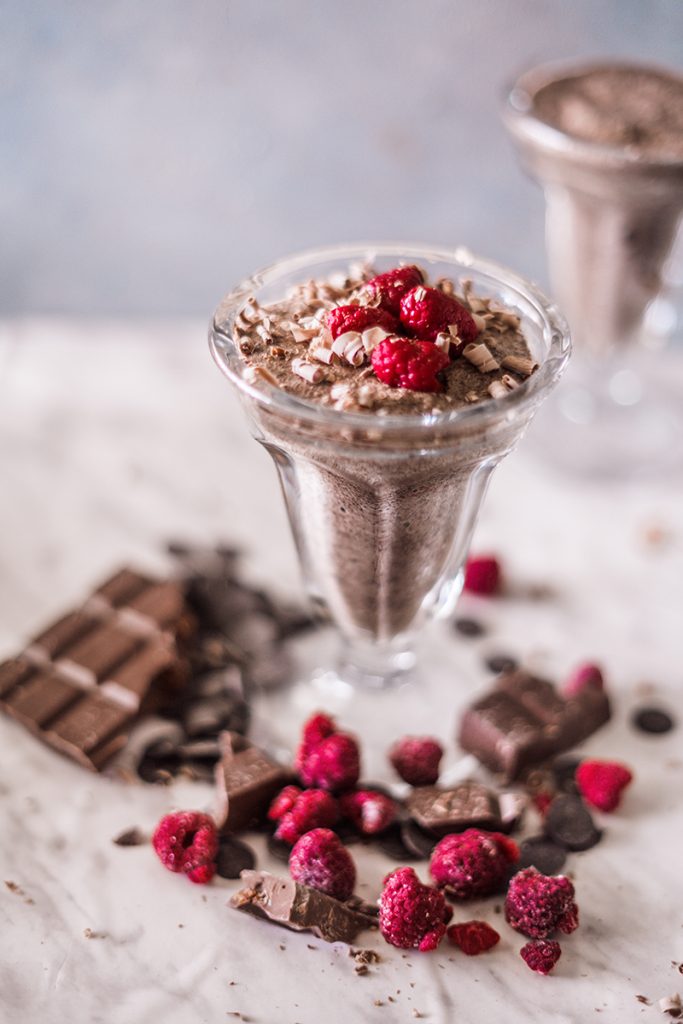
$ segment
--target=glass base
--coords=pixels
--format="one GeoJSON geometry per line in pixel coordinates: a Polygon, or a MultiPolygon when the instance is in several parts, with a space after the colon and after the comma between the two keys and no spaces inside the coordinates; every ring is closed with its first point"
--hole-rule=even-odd
{"type": "Polygon", "coordinates": [[[560,468],[580,476],[623,479],[644,475],[656,475],[683,465],[683,418],[680,399],[669,388],[656,361],[651,354],[647,360],[644,356],[631,356],[619,363],[589,363],[577,361],[567,374],[564,384],[540,412],[528,435],[528,447],[560,468]]]}

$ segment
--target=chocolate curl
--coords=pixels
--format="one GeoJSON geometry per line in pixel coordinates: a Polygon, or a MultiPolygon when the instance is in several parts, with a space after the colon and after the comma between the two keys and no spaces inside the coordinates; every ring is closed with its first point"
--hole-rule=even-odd
{"type": "Polygon", "coordinates": [[[436,337],[433,344],[446,355],[449,356],[451,347],[453,340],[451,336],[441,331],[436,337]]]}
{"type": "Polygon", "coordinates": [[[259,383],[264,381],[274,386],[279,386],[277,380],[273,374],[265,368],[260,366],[248,367],[245,372],[245,378],[252,383],[259,383]]]}
{"type": "Polygon", "coordinates": [[[491,397],[495,399],[503,398],[510,392],[502,381],[498,380],[493,380],[488,386],[488,392],[491,397]]]}
{"type": "Polygon", "coordinates": [[[286,326],[294,338],[295,343],[305,343],[310,341],[317,336],[319,329],[317,325],[313,327],[307,327],[300,323],[298,324],[292,323],[286,326]]]}
{"type": "Polygon", "coordinates": [[[530,357],[508,354],[503,357],[500,364],[505,368],[513,371],[525,377],[530,376],[538,367],[538,363],[533,361],[530,357]]]}
{"type": "Polygon", "coordinates": [[[303,359],[295,358],[291,364],[292,371],[306,381],[313,384],[319,383],[325,380],[325,373],[321,366],[315,366],[303,359]]]}
{"type": "Polygon", "coordinates": [[[361,341],[361,336],[359,332],[352,331],[348,331],[339,335],[332,343],[331,348],[333,352],[341,358],[344,357],[345,352],[348,347],[361,341]]]}
{"type": "Polygon", "coordinates": [[[325,364],[332,365],[335,355],[332,349],[320,344],[316,345],[312,343],[309,347],[308,352],[308,357],[325,364]]]}
{"type": "Polygon", "coordinates": [[[344,359],[351,365],[356,367],[361,366],[365,359],[365,351],[362,340],[359,336],[358,340],[350,341],[346,346],[343,353],[344,359]]]}
{"type": "Polygon", "coordinates": [[[379,343],[388,337],[392,337],[390,333],[380,326],[376,326],[366,329],[362,334],[362,342],[366,353],[370,354],[379,343]]]}
{"type": "Polygon", "coordinates": [[[490,373],[500,369],[500,365],[495,358],[486,344],[482,342],[476,343],[473,342],[465,346],[462,353],[464,357],[482,373],[490,373]]]}
{"type": "Polygon", "coordinates": [[[508,374],[504,374],[502,377],[502,382],[509,392],[519,387],[519,382],[512,377],[508,374]]]}
{"type": "Polygon", "coordinates": [[[239,312],[236,319],[236,325],[238,329],[245,330],[259,322],[261,318],[260,307],[254,296],[250,296],[247,300],[245,304],[239,312]]]}

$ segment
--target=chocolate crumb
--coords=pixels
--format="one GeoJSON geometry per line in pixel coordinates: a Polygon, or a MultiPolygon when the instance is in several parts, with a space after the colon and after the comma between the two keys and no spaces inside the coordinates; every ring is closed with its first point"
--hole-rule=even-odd
{"type": "Polygon", "coordinates": [[[349,956],[354,959],[357,963],[361,965],[376,964],[381,962],[381,956],[373,950],[367,949],[352,949],[349,952],[349,956]]]}
{"type": "Polygon", "coordinates": [[[632,723],[634,727],[643,732],[655,735],[663,734],[672,730],[675,724],[672,716],[662,709],[653,707],[646,707],[635,711],[632,717],[632,723]]]}
{"type": "Polygon", "coordinates": [[[360,976],[366,976],[369,972],[369,967],[365,964],[358,964],[354,969],[356,974],[360,976]]]}
{"type": "Polygon", "coordinates": [[[456,619],[454,623],[455,630],[461,635],[468,638],[475,638],[483,635],[486,631],[482,623],[474,619],[461,617],[456,619]]]}
{"type": "Polygon", "coordinates": [[[112,840],[113,843],[122,847],[131,847],[143,845],[147,842],[146,837],[138,827],[133,827],[124,831],[112,840]]]}
{"type": "Polygon", "coordinates": [[[412,1010],[412,1014],[415,1019],[421,1019],[423,1018],[423,1014],[419,1011],[417,1009],[413,1008],[412,1010]]]}
{"type": "Polygon", "coordinates": [[[99,932],[88,927],[85,928],[83,933],[85,938],[90,939],[104,939],[108,937],[108,933],[103,931],[99,932]]]}
{"type": "Polygon", "coordinates": [[[643,995],[637,994],[635,998],[641,1003],[648,1006],[652,1005],[651,1001],[647,997],[643,995]]]}
{"type": "Polygon", "coordinates": [[[20,885],[10,880],[5,880],[5,884],[8,890],[14,894],[22,898],[25,904],[30,905],[35,905],[35,900],[26,894],[26,893],[20,885]]]}
{"type": "Polygon", "coordinates": [[[380,1007],[385,1005],[384,1002],[378,999],[377,999],[375,1000],[374,1001],[374,1005],[380,1007]]]}

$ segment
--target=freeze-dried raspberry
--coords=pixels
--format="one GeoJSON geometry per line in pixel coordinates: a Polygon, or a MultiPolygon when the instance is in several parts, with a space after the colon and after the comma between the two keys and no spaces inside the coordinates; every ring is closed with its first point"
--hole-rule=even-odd
{"type": "Polygon", "coordinates": [[[519,860],[519,851],[515,842],[501,834],[471,828],[463,832],[447,835],[434,848],[430,863],[430,872],[437,884],[447,887],[450,895],[460,899],[489,895],[500,889],[508,873],[509,865],[519,860]]]}
{"type": "Polygon", "coordinates": [[[270,820],[275,821],[279,821],[287,812],[291,811],[302,791],[300,788],[294,785],[290,785],[283,788],[277,796],[273,800],[268,810],[267,815],[270,820]]]}
{"type": "Polygon", "coordinates": [[[535,942],[527,942],[520,950],[520,954],[531,970],[535,971],[543,975],[548,975],[561,957],[561,948],[558,942],[551,940],[543,940],[535,942]]]}
{"type": "Polygon", "coordinates": [[[371,360],[374,371],[379,380],[391,387],[427,392],[439,392],[443,390],[443,386],[437,377],[438,373],[445,369],[449,362],[448,357],[430,341],[414,340],[395,336],[381,341],[372,351],[371,360]]]}
{"type": "Polygon", "coordinates": [[[361,332],[371,327],[379,326],[393,334],[397,328],[396,319],[384,309],[378,307],[347,305],[334,307],[325,314],[325,324],[331,332],[333,339],[347,332],[361,332]]]}
{"type": "Polygon", "coordinates": [[[311,830],[320,827],[330,827],[337,823],[339,812],[337,801],[328,792],[318,789],[308,789],[299,795],[289,811],[285,812],[280,818],[275,834],[277,838],[293,845],[302,835],[311,830]]]}
{"type": "Polygon", "coordinates": [[[467,343],[474,341],[478,334],[478,329],[470,312],[454,298],[437,289],[418,285],[402,297],[400,304],[400,319],[405,328],[411,333],[423,339],[434,341],[439,333],[454,333],[448,329],[452,328],[460,344],[450,346],[458,354],[467,343]]]}
{"type": "Polygon", "coordinates": [[[360,773],[360,754],[357,741],[350,735],[343,733],[334,733],[315,746],[305,762],[305,773],[311,784],[320,788],[335,792],[351,789],[357,783],[360,773]]]}
{"type": "Polygon", "coordinates": [[[607,812],[614,811],[620,803],[623,790],[631,783],[633,776],[630,770],[620,763],[592,760],[585,760],[578,766],[575,776],[576,782],[583,797],[592,805],[602,811],[607,812]]]}
{"type": "Polygon", "coordinates": [[[591,663],[586,663],[580,665],[573,671],[564,684],[562,688],[563,695],[568,698],[577,696],[587,687],[602,690],[604,689],[604,677],[601,669],[597,664],[591,663]]]}
{"type": "Polygon", "coordinates": [[[400,311],[400,302],[403,296],[414,287],[423,283],[424,277],[422,271],[416,266],[410,265],[393,269],[377,276],[366,283],[363,287],[363,292],[376,301],[379,299],[379,305],[397,317],[400,311]]]}
{"type": "Polygon", "coordinates": [[[215,873],[215,861],[218,849],[218,839],[216,826],[211,816],[198,812],[190,811],[170,814],[162,818],[156,827],[152,839],[153,847],[159,858],[167,869],[174,872],[182,872],[192,881],[199,884],[209,882],[215,873]]]}
{"type": "Polygon", "coordinates": [[[304,834],[295,844],[289,858],[290,872],[294,880],[321,891],[339,900],[346,900],[352,895],[356,878],[356,869],[350,854],[335,833],[325,828],[316,828],[304,834]]]}
{"type": "Polygon", "coordinates": [[[337,730],[333,719],[324,713],[318,713],[310,717],[303,727],[301,741],[295,756],[295,768],[305,785],[313,785],[306,767],[307,760],[312,750],[324,739],[333,734],[337,730]]]}
{"type": "Polygon", "coordinates": [[[578,927],[578,907],[574,901],[575,891],[572,883],[566,876],[545,876],[531,867],[516,874],[511,880],[505,902],[505,916],[508,923],[515,929],[532,938],[546,938],[556,930],[569,934],[578,927]]]}
{"type": "Polygon", "coordinates": [[[483,596],[490,596],[498,593],[501,587],[502,573],[500,563],[496,557],[492,556],[469,557],[465,566],[463,590],[483,596]]]}
{"type": "Polygon", "coordinates": [[[416,948],[422,951],[435,950],[445,933],[445,901],[442,893],[431,887],[422,884],[411,867],[403,867],[390,873],[384,880],[384,888],[379,900],[379,928],[387,942],[399,948],[416,948]]]}
{"type": "Polygon", "coordinates": [[[500,934],[486,922],[474,920],[453,925],[447,929],[447,935],[450,942],[459,948],[468,956],[475,956],[487,951],[495,946],[500,940],[500,934]]]}
{"type": "Polygon", "coordinates": [[[439,774],[439,765],[444,752],[440,743],[435,739],[428,737],[407,736],[396,741],[389,752],[389,760],[396,771],[403,780],[414,786],[433,785],[437,781],[439,774]]]}
{"type": "Polygon", "coordinates": [[[389,797],[384,794],[371,790],[357,790],[340,797],[340,807],[343,815],[349,818],[360,832],[366,835],[375,835],[382,832],[392,824],[397,814],[397,808],[395,802],[389,797]]]}

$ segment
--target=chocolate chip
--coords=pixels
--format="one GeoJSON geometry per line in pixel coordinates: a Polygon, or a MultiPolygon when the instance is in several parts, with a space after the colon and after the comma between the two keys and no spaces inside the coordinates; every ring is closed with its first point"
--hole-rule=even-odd
{"type": "Polygon", "coordinates": [[[267,842],[267,847],[270,854],[276,859],[288,865],[292,847],[293,846],[278,838],[273,834],[268,837],[267,842]]]}
{"type": "Polygon", "coordinates": [[[531,837],[520,844],[520,858],[516,865],[516,869],[520,870],[532,866],[542,873],[548,875],[558,874],[566,862],[567,854],[565,849],[542,835],[531,837]]]}
{"type": "Polygon", "coordinates": [[[515,671],[518,667],[518,661],[512,656],[504,654],[495,654],[486,658],[484,663],[491,672],[498,674],[515,671]]]}
{"type": "Polygon", "coordinates": [[[552,763],[552,771],[557,789],[562,792],[567,793],[576,794],[578,791],[575,779],[576,771],[582,761],[582,759],[573,755],[565,755],[555,759],[552,763]]]}
{"type": "Polygon", "coordinates": [[[401,838],[406,848],[421,859],[429,859],[433,849],[439,839],[422,829],[413,821],[410,819],[401,824],[401,838]]]}
{"type": "Polygon", "coordinates": [[[483,635],[486,631],[482,623],[477,620],[468,618],[457,618],[454,622],[454,629],[461,635],[468,638],[475,638],[483,635]]]}
{"type": "Polygon", "coordinates": [[[673,718],[666,712],[659,708],[647,707],[637,710],[632,717],[632,723],[634,727],[645,733],[654,734],[663,734],[668,732],[674,728],[675,723],[673,718]]]}
{"type": "Polygon", "coordinates": [[[545,821],[545,832],[550,839],[569,850],[580,851],[589,849],[600,841],[602,833],[596,826],[588,809],[580,797],[569,794],[561,794],[554,799],[550,805],[545,821]]]}
{"type": "Polygon", "coordinates": [[[402,836],[402,828],[398,823],[394,823],[378,837],[379,847],[384,854],[391,859],[401,862],[413,862],[423,859],[422,854],[417,854],[406,846],[402,836]]]}
{"type": "Polygon", "coordinates": [[[130,847],[144,845],[147,841],[146,837],[139,828],[133,827],[123,832],[113,839],[113,843],[122,847],[130,847]]]}
{"type": "Polygon", "coordinates": [[[217,874],[226,879],[238,879],[242,870],[251,870],[255,867],[256,859],[253,850],[248,845],[232,836],[226,836],[220,840],[216,863],[217,874]]]}

